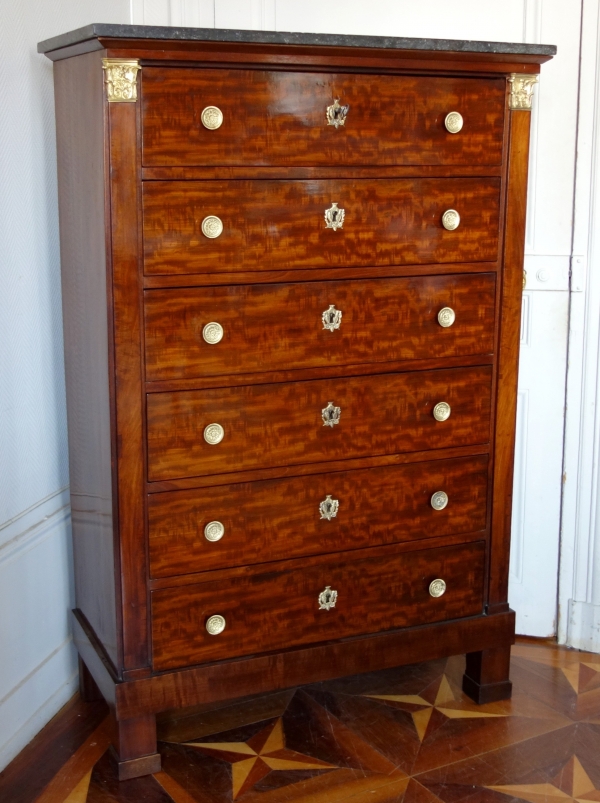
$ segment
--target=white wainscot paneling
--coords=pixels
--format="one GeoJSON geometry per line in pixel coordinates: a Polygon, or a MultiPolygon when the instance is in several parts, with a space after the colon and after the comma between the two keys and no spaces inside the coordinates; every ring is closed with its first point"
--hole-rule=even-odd
{"type": "Polygon", "coordinates": [[[0,2],[0,107],[4,110],[0,124],[0,158],[2,177],[0,197],[0,263],[2,274],[0,308],[0,770],[70,698],[76,685],[76,667],[69,626],[69,610],[72,605],[71,548],[67,490],[68,476],[60,281],[56,160],[52,63],[36,51],[36,42],[94,22],[129,23],[129,0],[20,0],[16,2],[0,2]]]}
{"type": "MultiPolygon", "coordinates": [[[[215,28],[227,28],[273,30],[283,30],[276,17],[276,9],[280,3],[276,0],[215,0],[215,28]]],[[[311,17],[305,17],[304,30],[306,30],[307,20],[311,17]]],[[[303,28],[293,28],[292,30],[303,30],[303,28]]],[[[182,0],[182,2],[189,2],[189,0],[182,0]]]]}
{"type": "Polygon", "coordinates": [[[540,82],[536,88],[532,116],[530,165],[525,258],[526,284],[523,312],[527,342],[522,344],[519,373],[519,408],[516,451],[511,566],[509,600],[517,615],[517,633],[535,636],[555,635],[557,620],[557,578],[560,555],[560,532],[569,303],[569,289],[581,290],[579,279],[575,284],[570,280],[578,92],[581,7],[579,2],[566,6],[558,0],[529,0],[525,5],[525,41],[557,43],[558,56],[542,66],[540,82]]]}
{"type": "Polygon", "coordinates": [[[77,682],[77,664],[70,631],[69,612],[73,604],[71,538],[68,491],[63,490],[0,529],[0,643],[2,650],[0,665],[0,770],[19,752],[74,693],[77,682]]]}
{"type": "Polygon", "coordinates": [[[517,633],[543,637],[554,635],[556,626],[557,577],[559,556],[558,541],[561,501],[561,465],[565,387],[564,368],[566,357],[569,293],[557,291],[541,292],[526,292],[523,299],[514,485],[509,600],[517,615],[517,633]],[[558,382],[556,376],[556,365],[559,369],[558,382]]]}
{"type": "Polygon", "coordinates": [[[559,639],[576,648],[600,652],[600,418],[598,414],[600,398],[600,42],[600,1],[584,0],[581,51],[581,75],[579,91],[578,148],[574,218],[574,284],[580,292],[572,292],[571,304],[564,477],[564,486],[559,607],[559,639]]]}
{"type": "MultiPolygon", "coordinates": [[[[355,34],[467,39],[485,39],[497,41],[522,41],[526,0],[505,0],[501,3],[482,3],[478,0],[456,0],[450,3],[440,0],[423,0],[417,3],[406,0],[372,0],[368,2],[324,3],[320,0],[277,0],[277,30],[304,31],[355,34]]],[[[216,0],[218,8],[225,0],[216,0]]]]}
{"type": "Polygon", "coordinates": [[[359,1],[327,4],[317,0],[187,0],[132,0],[132,22],[139,24],[186,26],[293,31],[470,39],[489,39],[497,41],[522,41],[524,26],[538,24],[541,0],[506,0],[501,4],[483,4],[477,0],[456,0],[452,4],[439,0],[424,0],[420,3],[410,3],[405,0],[376,0],[366,3],[359,1]]]}

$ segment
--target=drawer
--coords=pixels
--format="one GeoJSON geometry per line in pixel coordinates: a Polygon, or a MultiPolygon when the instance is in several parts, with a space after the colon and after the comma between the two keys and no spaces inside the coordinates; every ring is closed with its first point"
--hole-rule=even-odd
{"type": "Polygon", "coordinates": [[[484,354],[493,352],[495,289],[495,274],[475,274],[392,279],[291,284],[193,288],[145,291],[146,376],[148,380],[174,379],[247,372],[484,354]],[[452,326],[440,326],[437,313],[449,306],[457,316],[452,326]],[[204,332],[204,326],[217,322],[223,331],[210,329],[204,332]]]}
{"type": "Polygon", "coordinates": [[[150,481],[164,480],[278,466],[339,460],[365,456],[478,444],[489,441],[492,366],[356,377],[187,391],[152,393],[147,396],[148,472],[150,481]],[[444,402],[451,407],[450,417],[439,422],[432,414],[437,405],[444,402]],[[339,409],[339,422],[334,424],[339,409]]]}
{"type": "Polygon", "coordinates": [[[144,181],[143,186],[143,218],[145,270],[147,274],[232,273],[247,270],[278,270],[286,268],[319,269],[323,278],[323,268],[338,267],[497,261],[498,253],[500,178],[452,178],[448,179],[276,180],[144,181]],[[459,227],[448,231],[441,222],[447,210],[454,210],[460,214],[459,227]],[[332,216],[337,204],[336,228],[326,226],[326,211],[332,216]],[[345,213],[340,229],[341,209],[345,213]]]}
{"type": "Polygon", "coordinates": [[[484,530],[486,525],[488,470],[488,455],[401,465],[222,486],[197,490],[151,494],[148,499],[149,545],[151,577],[163,577],[355,549],[484,530]],[[446,507],[436,496],[436,507],[432,506],[432,496],[440,491],[447,495],[446,507]]]}
{"type": "Polygon", "coordinates": [[[486,78],[364,75],[240,70],[193,69],[144,66],[142,78],[143,162],[145,166],[190,165],[258,166],[416,165],[499,165],[501,161],[506,85],[505,78],[486,78]],[[217,129],[204,127],[201,112],[211,105],[221,110],[223,121],[217,129]],[[448,133],[444,120],[450,111],[458,111],[465,121],[459,133],[448,133]],[[349,106],[347,114],[332,109],[332,116],[341,122],[329,124],[327,110],[338,98],[338,106],[349,106]]]}
{"type": "Polygon", "coordinates": [[[262,576],[243,577],[152,591],[153,668],[158,671],[183,666],[405,627],[482,614],[485,542],[401,553],[391,551],[383,556],[368,558],[342,554],[330,557],[310,566],[299,561],[282,571],[266,571],[262,576]],[[212,616],[224,617],[226,627],[220,634],[208,634],[206,626],[212,616]],[[334,607],[320,607],[321,594],[327,587],[338,593],[334,607]],[[434,579],[444,580],[447,591],[440,597],[432,597],[428,588],[434,579]]]}

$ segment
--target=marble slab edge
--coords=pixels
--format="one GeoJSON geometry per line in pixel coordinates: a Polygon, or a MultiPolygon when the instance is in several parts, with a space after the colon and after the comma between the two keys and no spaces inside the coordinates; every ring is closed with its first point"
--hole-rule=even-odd
{"type": "Polygon", "coordinates": [[[413,50],[551,56],[556,55],[557,49],[554,45],[442,39],[286,32],[224,29],[110,24],[105,23],[95,23],[40,42],[37,47],[38,53],[46,53],[97,38],[147,39],[181,41],[232,42],[246,43],[369,48],[399,50],[413,50]]]}

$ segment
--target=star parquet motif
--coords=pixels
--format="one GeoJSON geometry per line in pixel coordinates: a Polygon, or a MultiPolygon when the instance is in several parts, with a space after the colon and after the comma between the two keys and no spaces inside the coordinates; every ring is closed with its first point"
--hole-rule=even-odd
{"type": "Polygon", "coordinates": [[[571,801],[575,803],[583,803],[587,801],[600,801],[600,790],[590,778],[577,757],[573,756],[550,783],[502,785],[488,787],[507,795],[533,803],[552,803],[552,801],[571,801]]]}
{"type": "Polygon", "coordinates": [[[467,719],[505,717],[506,713],[495,713],[467,701],[463,694],[463,699],[457,699],[448,679],[444,673],[439,681],[429,685],[424,691],[419,694],[394,695],[376,694],[364,696],[384,701],[410,712],[419,740],[423,741],[429,729],[440,725],[444,719],[467,719]]]}
{"type": "Polygon", "coordinates": [[[477,706],[460,689],[465,658],[458,657],[345,678],[214,706],[162,715],[158,724],[162,770],[154,775],[119,783],[109,753],[110,729],[103,704],[79,704],[77,717],[71,710],[73,750],[65,753],[64,723],[52,745],[62,745],[54,758],[48,754],[20,775],[0,774],[0,800],[21,803],[323,803],[555,803],[600,803],[600,656],[522,640],[514,648],[510,674],[514,684],[512,700],[477,706]],[[81,718],[86,710],[95,712],[89,726],[82,729],[81,718]]]}
{"type": "Polygon", "coordinates": [[[188,746],[197,748],[207,754],[231,763],[233,796],[234,800],[261,780],[272,771],[290,770],[294,771],[309,770],[324,770],[331,769],[333,765],[286,748],[284,736],[282,719],[279,718],[245,742],[188,742],[188,746]]]}

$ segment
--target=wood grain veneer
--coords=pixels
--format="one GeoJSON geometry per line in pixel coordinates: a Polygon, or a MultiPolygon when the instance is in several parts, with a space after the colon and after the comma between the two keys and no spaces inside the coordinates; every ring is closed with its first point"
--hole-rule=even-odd
{"type": "Polygon", "coordinates": [[[145,166],[188,165],[285,165],[424,165],[496,165],[501,164],[505,82],[500,78],[466,80],[461,77],[392,76],[207,69],[190,74],[188,69],[148,67],[143,72],[143,162],[145,166]],[[326,108],[336,99],[350,108],[343,126],[324,125],[326,108]],[[225,122],[218,130],[207,130],[200,121],[203,108],[215,104],[221,109],[225,122]],[[467,123],[458,135],[450,134],[443,125],[446,114],[459,108],[467,123]]]}
{"type": "Polygon", "coordinates": [[[489,440],[492,370],[489,365],[475,368],[406,373],[275,385],[260,385],[207,390],[149,394],[147,406],[148,434],[148,477],[151,481],[265,467],[324,462],[355,457],[484,443],[489,440]],[[203,436],[205,426],[218,422],[226,431],[223,440],[215,445],[207,443],[203,436]],[[332,427],[324,425],[322,411],[330,401],[341,408],[340,423],[332,427]],[[441,423],[433,418],[433,409],[438,402],[446,402],[453,408],[450,417],[441,423]]]}
{"type": "Polygon", "coordinates": [[[493,353],[494,344],[495,278],[493,274],[467,276],[457,275],[388,280],[323,282],[251,286],[235,285],[225,288],[187,288],[183,290],[145,291],[146,378],[150,381],[293,368],[373,363],[493,353]],[[223,340],[216,344],[209,344],[202,338],[203,326],[215,320],[224,328],[223,340]],[[323,326],[322,315],[331,305],[342,312],[340,327],[332,332],[323,326]],[[438,320],[438,311],[450,306],[458,317],[452,326],[443,329],[438,320]]]}
{"type": "Polygon", "coordinates": [[[456,178],[452,179],[404,179],[275,181],[147,181],[143,186],[144,261],[146,274],[164,274],[279,269],[287,267],[322,269],[338,266],[387,265],[406,263],[481,261],[495,261],[498,253],[500,182],[497,178],[456,178]],[[346,211],[343,229],[326,229],[324,214],[333,201],[346,211]],[[201,229],[202,219],[211,215],[217,215],[223,222],[224,232],[216,239],[205,238],[201,229]],[[448,208],[460,212],[461,223],[458,229],[448,232],[442,225],[442,216],[448,208]]]}
{"type": "Polygon", "coordinates": [[[109,265],[108,215],[104,173],[107,122],[102,97],[101,53],[92,53],[56,64],[54,76],[57,123],[57,159],[60,213],[61,277],[62,287],[71,507],[73,530],[73,553],[75,568],[75,594],[78,607],[84,612],[114,664],[120,664],[120,571],[118,550],[115,546],[116,512],[116,484],[112,469],[115,451],[114,434],[114,376],[112,306],[109,265]]]}
{"type": "Polygon", "coordinates": [[[391,548],[385,556],[370,559],[341,555],[323,558],[319,565],[307,567],[290,564],[288,571],[272,572],[266,566],[265,575],[254,575],[251,580],[239,578],[214,585],[208,582],[194,586],[153,591],[152,599],[153,665],[158,670],[285,648],[413,625],[476,615],[482,611],[485,543],[477,542],[461,546],[395,554],[391,548]],[[338,603],[329,610],[318,609],[317,598],[327,585],[339,591],[338,603]],[[214,613],[224,616],[227,623],[224,632],[217,636],[208,634],[204,624],[214,613]],[[442,597],[434,598],[429,594],[429,584],[441,576],[447,581],[448,589],[442,597]]]}
{"type": "Polygon", "coordinates": [[[152,577],[163,577],[323,553],[355,549],[389,543],[480,531],[486,527],[488,468],[488,455],[474,457],[323,474],[250,483],[226,485],[206,490],[152,494],[148,501],[150,563],[152,577]],[[328,494],[340,504],[338,514],[329,520],[321,517],[319,506],[328,494]],[[204,535],[204,527],[216,519],[223,524],[225,535],[217,542],[209,542],[204,535]],[[449,504],[444,510],[434,510],[431,505],[431,494],[441,490],[448,494],[449,504]]]}

